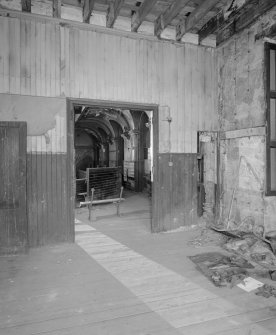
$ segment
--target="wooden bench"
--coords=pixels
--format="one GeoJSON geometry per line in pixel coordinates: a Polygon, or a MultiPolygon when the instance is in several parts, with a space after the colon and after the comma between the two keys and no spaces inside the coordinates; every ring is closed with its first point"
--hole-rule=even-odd
{"type": "Polygon", "coordinates": [[[113,203],[116,205],[117,209],[117,216],[120,216],[120,203],[126,199],[122,198],[123,191],[123,187],[121,187],[120,192],[120,196],[117,198],[106,199],[100,200],[93,200],[94,194],[95,189],[93,187],[91,190],[91,195],[90,199],[83,202],[80,202],[80,207],[84,205],[86,205],[88,206],[89,214],[88,219],[91,220],[91,218],[92,206],[95,205],[102,204],[113,203]]]}

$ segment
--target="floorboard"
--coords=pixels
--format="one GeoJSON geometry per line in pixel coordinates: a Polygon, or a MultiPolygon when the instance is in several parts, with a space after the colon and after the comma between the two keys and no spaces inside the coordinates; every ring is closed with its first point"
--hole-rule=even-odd
{"type": "Polygon", "coordinates": [[[150,207],[147,199],[137,194],[133,194],[122,206],[122,216],[117,218],[115,206],[109,206],[96,208],[96,220],[89,222],[87,218],[88,211],[84,208],[77,210],[76,231],[76,244],[67,244],[31,249],[27,255],[0,257],[0,335],[35,335],[39,334],[62,335],[175,335],[179,334],[192,335],[275,335],[276,323],[276,299],[266,299],[244,291],[237,287],[229,288],[217,288],[198,271],[187,256],[218,249],[213,246],[196,248],[187,243],[200,233],[196,230],[185,230],[172,233],[150,234],[150,207]]]}

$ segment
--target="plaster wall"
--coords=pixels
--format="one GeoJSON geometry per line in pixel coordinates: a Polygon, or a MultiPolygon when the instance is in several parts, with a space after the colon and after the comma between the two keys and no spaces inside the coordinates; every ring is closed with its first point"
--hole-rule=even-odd
{"type": "Polygon", "coordinates": [[[257,224],[264,225],[267,232],[276,228],[276,197],[265,197],[265,155],[266,145],[265,141],[266,107],[264,72],[264,39],[255,38],[261,31],[275,23],[276,15],[276,6],[269,13],[263,16],[253,25],[234,37],[219,48],[217,53],[218,61],[218,90],[219,100],[218,104],[220,129],[222,134],[220,153],[221,205],[221,221],[225,222],[229,219],[237,224],[250,217],[257,224]],[[231,208],[231,199],[235,188],[234,195],[231,208]]]}
{"type": "Polygon", "coordinates": [[[66,153],[67,149],[67,144],[66,109],[66,98],[57,98],[39,97],[4,94],[0,94],[0,121],[27,121],[27,149],[28,153],[33,152],[46,153],[66,153]]]}

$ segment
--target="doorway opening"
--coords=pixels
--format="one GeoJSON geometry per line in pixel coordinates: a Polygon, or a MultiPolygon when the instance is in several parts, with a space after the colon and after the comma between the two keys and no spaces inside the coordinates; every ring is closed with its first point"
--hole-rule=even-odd
{"type": "Polygon", "coordinates": [[[96,221],[112,217],[116,218],[116,210],[111,200],[119,197],[122,188],[124,201],[120,203],[120,214],[124,216],[149,212],[149,229],[152,230],[152,207],[153,169],[155,159],[156,141],[154,137],[156,129],[155,123],[157,106],[149,106],[87,101],[79,100],[71,101],[71,114],[73,111],[73,139],[74,165],[73,172],[75,183],[74,193],[76,222],[80,213],[87,216],[88,208],[79,208],[80,203],[90,200],[93,192],[93,201],[106,201],[106,203],[93,205],[93,213],[91,219],[96,221]]]}

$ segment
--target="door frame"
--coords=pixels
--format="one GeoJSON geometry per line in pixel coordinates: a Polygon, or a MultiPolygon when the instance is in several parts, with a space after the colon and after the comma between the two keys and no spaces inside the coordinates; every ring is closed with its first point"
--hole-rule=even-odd
{"type": "MultiPolygon", "coordinates": [[[[154,227],[155,227],[157,215],[156,210],[156,203],[157,199],[156,192],[155,181],[158,174],[158,165],[159,143],[159,106],[156,104],[147,104],[130,102],[106,100],[75,98],[66,98],[67,112],[67,152],[68,158],[67,177],[68,189],[70,193],[70,203],[72,224],[70,225],[71,229],[74,229],[74,217],[75,195],[75,169],[74,136],[75,120],[73,106],[76,104],[88,105],[92,107],[111,108],[121,108],[145,111],[152,111],[153,120],[152,124],[153,138],[153,150],[152,187],[152,195],[151,232],[155,231],[154,227]]],[[[74,237],[74,232],[72,230],[73,235],[74,237]]]]}

